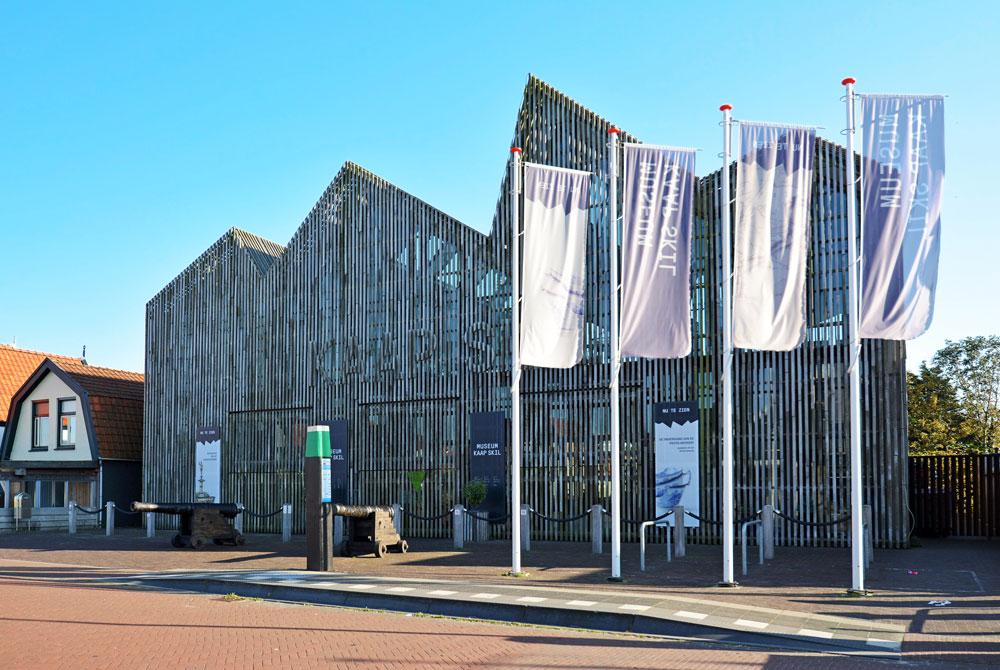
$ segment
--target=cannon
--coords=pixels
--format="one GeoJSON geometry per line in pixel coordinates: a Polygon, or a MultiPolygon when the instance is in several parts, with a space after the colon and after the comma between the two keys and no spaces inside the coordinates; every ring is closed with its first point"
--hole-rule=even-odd
{"type": "Polygon", "coordinates": [[[243,511],[240,505],[229,503],[152,503],[135,501],[131,506],[134,512],[151,512],[176,516],[180,516],[180,532],[172,538],[171,543],[175,548],[189,547],[200,550],[210,542],[219,545],[226,543],[239,546],[245,544],[245,537],[229,522],[243,511]]]}
{"type": "Polygon", "coordinates": [[[344,517],[347,521],[347,540],[343,543],[342,556],[354,556],[371,553],[380,558],[384,556],[390,549],[399,553],[407,553],[409,544],[398,535],[393,522],[393,511],[392,507],[376,506],[363,506],[332,504],[331,509],[333,514],[344,517]]]}

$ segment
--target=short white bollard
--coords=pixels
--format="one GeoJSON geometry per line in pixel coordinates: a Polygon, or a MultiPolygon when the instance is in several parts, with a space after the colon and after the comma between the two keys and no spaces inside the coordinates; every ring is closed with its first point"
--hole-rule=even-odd
{"type": "Polygon", "coordinates": [[[464,548],[465,529],[465,511],[464,506],[460,504],[455,504],[453,512],[453,524],[454,546],[457,550],[464,548]]]}
{"type": "Polygon", "coordinates": [[[603,507],[600,505],[593,505],[590,509],[590,521],[592,541],[592,554],[603,554],[603,507]]]}
{"type": "Polygon", "coordinates": [[[106,504],[106,536],[112,536],[114,532],[115,522],[115,505],[114,501],[108,501],[106,504]]]}
{"type": "Polygon", "coordinates": [[[531,535],[530,512],[530,506],[522,503],[520,512],[521,546],[524,551],[531,551],[531,535]]]}
{"type": "Polygon", "coordinates": [[[71,502],[68,509],[68,530],[69,534],[75,534],[77,531],[77,511],[75,502],[71,502]]]}
{"type": "Polygon", "coordinates": [[[282,542],[290,542],[292,533],[292,503],[284,503],[282,506],[282,542]]]}
{"type": "Polygon", "coordinates": [[[239,512],[233,521],[234,527],[236,531],[242,534],[243,533],[244,523],[245,509],[242,503],[237,503],[237,505],[239,512]]]}
{"type": "Polygon", "coordinates": [[[770,560],[774,558],[775,535],[774,534],[774,509],[773,505],[768,504],[763,506],[761,514],[764,554],[765,559],[770,560]]]}
{"type": "Polygon", "coordinates": [[[393,503],[392,506],[394,531],[401,536],[403,535],[402,522],[402,506],[398,503],[393,503]]]}
{"type": "Polygon", "coordinates": [[[673,552],[676,557],[684,557],[686,554],[686,531],[684,523],[684,507],[680,505],[673,507],[674,524],[673,529],[674,536],[673,540],[674,550],[673,552]]]}
{"type": "Polygon", "coordinates": [[[333,537],[332,539],[334,555],[340,555],[343,549],[344,539],[344,517],[335,514],[333,521],[333,537]]]}
{"type": "Polygon", "coordinates": [[[863,505],[862,514],[864,531],[864,549],[865,567],[867,568],[873,559],[873,553],[874,545],[873,540],[872,517],[872,509],[869,504],[863,505]]]}
{"type": "Polygon", "coordinates": [[[155,512],[146,512],[146,538],[155,538],[156,533],[155,518],[155,512]]]}

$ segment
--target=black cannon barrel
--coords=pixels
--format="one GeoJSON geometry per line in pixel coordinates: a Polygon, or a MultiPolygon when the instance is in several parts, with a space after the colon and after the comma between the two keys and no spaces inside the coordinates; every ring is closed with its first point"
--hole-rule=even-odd
{"type": "Polygon", "coordinates": [[[332,510],[335,515],[356,518],[364,518],[378,511],[388,513],[390,517],[393,517],[393,508],[388,506],[365,506],[351,505],[333,504],[332,510]]]}
{"type": "Polygon", "coordinates": [[[217,512],[228,518],[234,518],[243,510],[240,506],[234,503],[157,503],[134,501],[131,506],[133,512],[152,512],[173,515],[191,515],[197,510],[208,510],[217,512]]]}

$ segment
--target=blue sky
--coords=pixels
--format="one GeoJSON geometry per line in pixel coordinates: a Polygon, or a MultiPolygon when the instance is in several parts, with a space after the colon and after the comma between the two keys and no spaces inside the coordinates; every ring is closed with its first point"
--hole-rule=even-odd
{"type": "Polygon", "coordinates": [[[1000,29],[999,2],[680,3],[270,3],[1,3],[0,20],[0,341],[57,353],[76,354],[85,343],[92,364],[142,370],[145,302],[232,225],[285,244],[344,161],[353,160],[478,229],[490,226],[522,87],[530,71],[647,142],[701,147],[699,175],[719,167],[718,104],[731,102],[736,117],[823,125],[822,135],[838,141],[844,124],[839,79],[853,74],[864,92],[946,93],[947,172],[941,269],[935,324],[909,347],[910,365],[930,356],[947,338],[999,333],[1000,235],[995,206],[1000,57],[993,42],[1000,29]]]}

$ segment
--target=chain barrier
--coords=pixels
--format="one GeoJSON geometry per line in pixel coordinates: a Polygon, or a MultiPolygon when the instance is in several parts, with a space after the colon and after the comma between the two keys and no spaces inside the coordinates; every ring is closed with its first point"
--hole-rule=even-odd
{"type": "Polygon", "coordinates": [[[529,506],[529,512],[534,515],[544,520],[559,523],[568,523],[580,520],[585,518],[590,515],[590,510],[586,510],[582,513],[576,516],[561,518],[551,517],[538,512],[529,506]]]}
{"type": "Polygon", "coordinates": [[[132,516],[142,515],[142,512],[127,510],[123,508],[115,507],[115,514],[124,514],[132,516]]]}
{"type": "Polygon", "coordinates": [[[454,512],[454,507],[439,515],[431,516],[423,516],[410,512],[404,507],[400,505],[400,511],[406,516],[417,520],[430,522],[442,520],[446,518],[454,512]]]}
{"type": "Polygon", "coordinates": [[[773,514],[789,522],[807,527],[827,527],[839,525],[851,519],[851,514],[849,513],[840,518],[825,522],[808,522],[790,517],[784,514],[779,510],[775,509],[773,514]]]}
{"type": "Polygon", "coordinates": [[[243,507],[242,512],[243,513],[256,518],[270,518],[282,513],[284,508],[279,508],[273,512],[265,514],[252,512],[252,511],[243,507]]]}
{"type": "Polygon", "coordinates": [[[106,512],[106,508],[103,507],[95,509],[90,509],[82,506],[76,503],[73,503],[73,507],[82,512],[88,514],[101,514],[106,512]]]}
{"type": "Polygon", "coordinates": [[[468,510],[465,510],[466,515],[474,519],[492,524],[497,524],[506,523],[510,519],[510,515],[506,514],[502,517],[493,518],[480,516],[468,510]]]}

